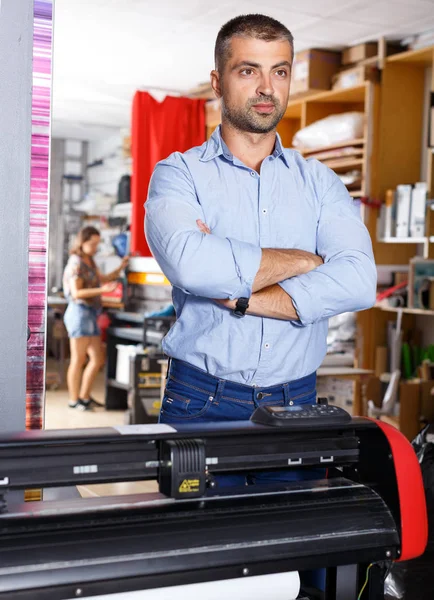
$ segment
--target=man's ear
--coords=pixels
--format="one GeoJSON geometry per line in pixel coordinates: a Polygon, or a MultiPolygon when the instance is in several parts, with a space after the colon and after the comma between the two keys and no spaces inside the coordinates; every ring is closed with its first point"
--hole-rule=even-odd
{"type": "Polygon", "coordinates": [[[220,79],[220,75],[218,71],[214,70],[212,70],[210,75],[212,88],[217,98],[221,98],[222,95],[221,90],[220,79]]]}

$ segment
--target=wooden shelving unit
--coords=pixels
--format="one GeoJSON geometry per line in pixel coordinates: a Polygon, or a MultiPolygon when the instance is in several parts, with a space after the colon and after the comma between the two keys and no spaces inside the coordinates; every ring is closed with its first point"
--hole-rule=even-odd
{"type": "Polygon", "coordinates": [[[420,244],[425,243],[430,239],[427,237],[387,237],[385,238],[379,238],[378,241],[382,243],[405,244],[420,244]]]}
{"type": "MultiPolygon", "coordinates": [[[[379,199],[384,199],[386,191],[404,183],[413,183],[426,180],[428,184],[430,197],[434,197],[434,185],[433,150],[427,147],[428,139],[426,128],[428,124],[429,92],[434,93],[434,76],[431,81],[431,89],[427,91],[427,68],[432,67],[434,60],[434,46],[422,49],[404,52],[390,56],[385,59],[382,74],[380,107],[378,117],[378,150],[376,163],[372,165],[376,175],[373,180],[372,195],[379,199]]],[[[359,314],[359,329],[363,344],[363,356],[360,365],[366,368],[375,368],[375,348],[386,344],[385,333],[388,321],[402,318],[403,329],[410,330],[416,328],[416,318],[423,316],[434,317],[434,311],[408,308],[395,308],[381,305],[359,314]]],[[[423,245],[423,255],[433,259],[434,225],[434,212],[427,210],[427,225],[425,235],[418,238],[389,238],[377,240],[375,235],[374,249],[377,264],[408,264],[410,259],[420,253],[423,245]]],[[[372,210],[370,228],[375,227],[376,216],[372,210]]]]}
{"type": "MultiPolygon", "coordinates": [[[[379,65],[381,72],[381,83],[366,82],[353,88],[320,92],[290,98],[285,115],[278,127],[284,146],[291,147],[294,135],[300,129],[330,115],[351,111],[360,111],[365,113],[365,129],[362,138],[338,144],[312,149],[298,148],[299,152],[305,157],[345,147],[356,147],[357,151],[347,157],[322,159],[340,174],[345,171],[360,168],[362,175],[362,184],[359,189],[348,191],[353,198],[366,197],[378,201],[384,200],[387,189],[395,189],[398,184],[427,180],[430,196],[434,199],[434,149],[421,144],[428,144],[425,128],[428,122],[424,112],[427,108],[426,95],[427,67],[434,65],[434,47],[395,54],[387,56],[387,43],[383,40],[377,56],[367,60],[365,64],[379,65]],[[422,167],[427,164],[426,175],[422,167]]],[[[378,208],[364,207],[364,219],[371,235],[376,262],[380,265],[404,265],[423,248],[434,259],[434,211],[428,211],[428,222],[425,236],[418,238],[397,238],[377,239],[378,208]]],[[[383,338],[386,321],[396,318],[396,311],[379,307],[357,314],[360,343],[358,364],[364,368],[373,369],[375,361],[375,347],[386,343],[383,338]]],[[[411,327],[419,314],[428,315],[432,312],[404,309],[402,318],[407,327],[411,327]]],[[[207,118],[209,133],[220,121],[220,112],[214,107],[207,118]]],[[[434,95],[434,75],[430,89],[434,95]]]]}
{"type": "Polygon", "coordinates": [[[345,142],[314,149],[299,148],[300,153],[307,158],[315,154],[347,147],[355,147],[354,153],[337,158],[317,158],[339,174],[343,174],[347,171],[360,170],[361,174],[361,186],[356,190],[349,188],[349,193],[353,198],[357,198],[370,196],[374,173],[370,168],[375,156],[377,144],[376,135],[376,120],[379,107],[379,85],[371,82],[366,82],[361,85],[350,88],[318,92],[290,99],[285,116],[278,129],[284,144],[290,147],[296,131],[330,115],[354,111],[365,113],[365,124],[363,137],[345,142]]]}
{"type": "Polygon", "coordinates": [[[411,315],[434,316],[434,311],[425,309],[418,309],[403,307],[394,307],[378,304],[374,307],[386,312],[399,313],[411,315]]]}
{"type": "MultiPolygon", "coordinates": [[[[351,197],[369,196],[372,176],[370,169],[375,143],[375,117],[379,101],[379,85],[371,82],[366,82],[361,85],[346,89],[323,91],[290,98],[285,115],[277,128],[285,147],[292,147],[292,142],[296,132],[318,120],[334,114],[352,111],[364,112],[366,116],[366,121],[363,138],[312,150],[304,149],[298,150],[306,157],[310,156],[316,152],[321,152],[351,146],[357,147],[353,155],[345,156],[338,159],[332,158],[321,161],[340,173],[360,168],[362,185],[360,189],[350,191],[351,197]]],[[[210,101],[206,106],[207,133],[208,137],[219,123],[221,118],[220,109],[218,101],[210,101]]]]}
{"type": "Polygon", "coordinates": [[[362,138],[360,139],[355,139],[326,146],[319,147],[311,149],[299,148],[298,150],[301,154],[305,156],[327,151],[337,149],[343,148],[349,146],[357,146],[361,145],[362,146],[366,144],[366,140],[362,138]]]}
{"type": "MultiPolygon", "coordinates": [[[[420,181],[428,181],[430,197],[434,195],[432,150],[423,145],[422,140],[428,138],[424,129],[427,125],[426,104],[426,70],[434,63],[434,46],[423,49],[399,53],[386,58],[382,74],[381,93],[381,102],[378,133],[379,143],[378,161],[376,167],[378,174],[373,190],[377,198],[384,199],[387,189],[395,189],[397,185],[404,183],[414,183],[420,181]],[[422,168],[425,162],[429,168],[426,173],[422,168]]],[[[407,248],[397,238],[393,243],[402,245],[400,249],[396,246],[402,265],[417,253],[417,248],[409,237],[407,248]]],[[[434,234],[434,221],[429,212],[426,233],[427,255],[433,257],[433,251],[430,245],[434,234]]],[[[378,242],[376,258],[380,264],[387,264],[391,254],[389,247],[384,246],[384,242],[378,242]]],[[[431,92],[434,92],[434,77],[431,84],[431,92]]]]}
{"type": "Polygon", "coordinates": [[[360,166],[364,165],[364,160],[360,158],[343,158],[339,159],[325,159],[321,161],[329,167],[334,170],[349,169],[360,166]]]}
{"type": "Polygon", "coordinates": [[[393,55],[386,58],[386,63],[405,64],[416,66],[428,67],[433,64],[434,46],[430,46],[428,47],[416,50],[412,50],[393,55]]]}
{"type": "Polygon", "coordinates": [[[302,116],[303,108],[305,104],[342,103],[346,104],[351,103],[365,103],[366,88],[370,85],[369,81],[364,84],[350,88],[317,92],[296,97],[290,97],[287,110],[285,114],[285,118],[297,118],[302,116]]]}

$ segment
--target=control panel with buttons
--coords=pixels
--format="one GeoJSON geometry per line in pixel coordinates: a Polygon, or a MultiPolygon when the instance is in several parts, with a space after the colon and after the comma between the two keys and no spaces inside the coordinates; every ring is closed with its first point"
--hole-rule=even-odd
{"type": "Polygon", "coordinates": [[[338,425],[351,422],[351,415],[342,408],[328,405],[326,399],[319,399],[317,404],[282,406],[262,406],[256,409],[251,417],[251,421],[260,424],[272,426],[283,426],[286,428],[291,428],[314,427],[320,425],[338,425]]]}

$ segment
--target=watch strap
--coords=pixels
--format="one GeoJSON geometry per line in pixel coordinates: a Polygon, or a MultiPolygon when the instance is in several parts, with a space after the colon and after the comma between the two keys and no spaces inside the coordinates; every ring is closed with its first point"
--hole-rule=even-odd
{"type": "Polygon", "coordinates": [[[244,317],[249,306],[249,298],[239,298],[236,303],[235,308],[233,312],[234,316],[240,318],[244,317]]]}

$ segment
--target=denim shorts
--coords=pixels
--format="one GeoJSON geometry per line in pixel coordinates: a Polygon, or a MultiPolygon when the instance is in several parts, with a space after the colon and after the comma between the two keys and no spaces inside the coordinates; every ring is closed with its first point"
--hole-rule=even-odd
{"type": "Polygon", "coordinates": [[[64,316],[64,323],[70,338],[91,337],[99,336],[101,332],[97,324],[98,312],[95,308],[90,306],[73,302],[69,302],[67,309],[64,316]]]}

